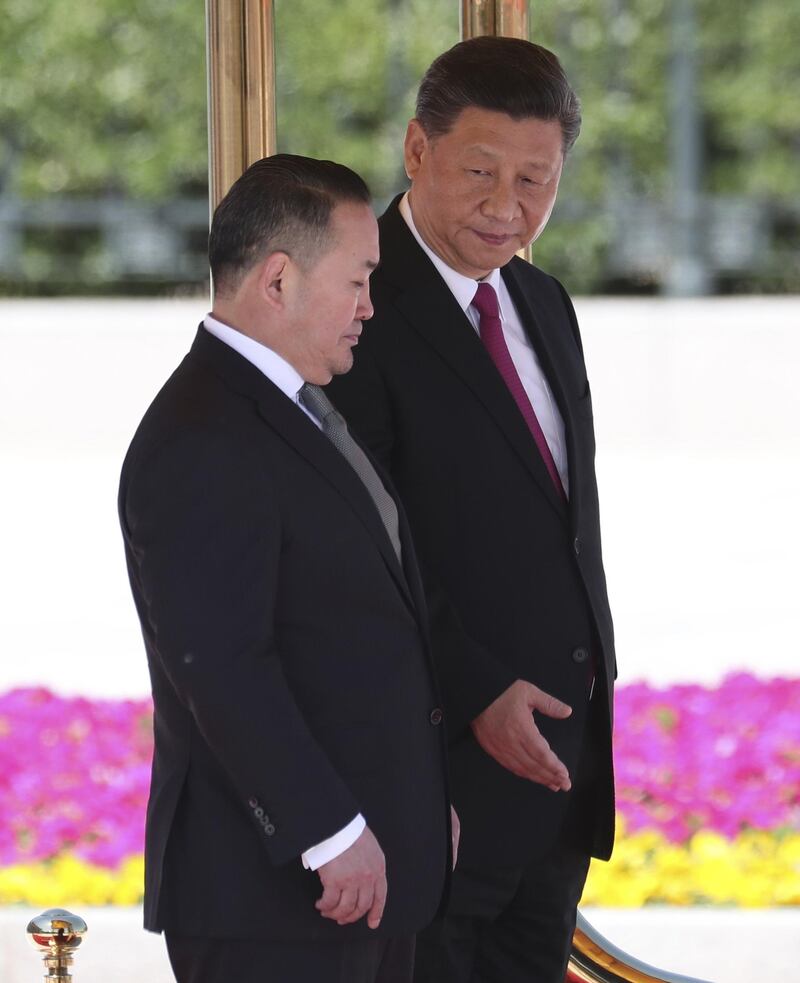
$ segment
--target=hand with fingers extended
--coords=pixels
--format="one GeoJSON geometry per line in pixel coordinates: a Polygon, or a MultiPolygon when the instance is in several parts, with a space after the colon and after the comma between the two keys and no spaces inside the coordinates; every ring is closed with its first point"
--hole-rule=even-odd
{"type": "Polygon", "coordinates": [[[358,838],[345,852],[317,869],[323,888],[323,893],[315,904],[321,915],[342,925],[355,922],[366,914],[368,926],[373,930],[379,926],[385,906],[387,894],[386,865],[383,851],[369,828],[365,828],[358,838]]]}
{"type": "Polygon", "coordinates": [[[518,679],[470,723],[473,733],[482,748],[499,763],[516,775],[544,785],[553,791],[568,790],[572,787],[568,770],[552,750],[536,725],[533,715],[534,711],[555,719],[566,719],[572,712],[570,707],[527,681],[518,679]]]}

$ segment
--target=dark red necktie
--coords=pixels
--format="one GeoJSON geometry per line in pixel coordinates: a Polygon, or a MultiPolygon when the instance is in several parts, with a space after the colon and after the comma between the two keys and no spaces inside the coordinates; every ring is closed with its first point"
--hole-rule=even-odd
{"type": "Polygon", "coordinates": [[[533,408],[514,365],[503,333],[497,296],[493,287],[487,283],[479,283],[472,304],[480,315],[479,324],[480,338],[513,397],[532,435],[551,478],[561,499],[566,502],[567,497],[551,452],[533,408]]]}

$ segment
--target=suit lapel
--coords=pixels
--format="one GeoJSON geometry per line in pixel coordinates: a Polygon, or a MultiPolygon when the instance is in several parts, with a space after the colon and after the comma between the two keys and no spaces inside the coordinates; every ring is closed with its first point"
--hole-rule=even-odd
{"type": "Polygon", "coordinates": [[[394,202],[381,220],[381,272],[399,287],[395,300],[395,307],[408,323],[442,358],[449,368],[459,376],[485,408],[555,511],[566,520],[566,509],[554,486],[537,446],[511,394],[469,321],[433,265],[414,239],[394,202]]]}
{"type": "Polygon", "coordinates": [[[501,272],[519,314],[522,323],[552,391],[564,424],[567,444],[567,456],[569,472],[569,510],[573,518],[577,516],[579,508],[578,496],[580,485],[577,472],[577,466],[579,459],[575,439],[575,421],[569,400],[564,388],[564,380],[575,374],[567,364],[562,364],[561,355],[562,347],[553,343],[564,329],[563,320],[560,324],[548,309],[540,303],[539,299],[526,290],[518,274],[518,263],[512,261],[501,272]]]}
{"type": "Polygon", "coordinates": [[[255,400],[260,417],[317,471],[341,496],[353,510],[378,548],[395,582],[412,610],[414,606],[407,582],[382,521],[364,484],[346,460],[300,408],[292,403],[266,376],[239,354],[204,330],[201,326],[192,348],[192,355],[200,359],[222,378],[230,388],[255,400]]]}

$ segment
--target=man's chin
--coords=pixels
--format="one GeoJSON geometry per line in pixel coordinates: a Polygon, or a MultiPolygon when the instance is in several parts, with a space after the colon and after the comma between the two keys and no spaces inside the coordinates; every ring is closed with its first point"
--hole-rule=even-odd
{"type": "Polygon", "coordinates": [[[352,351],[348,351],[347,355],[338,360],[336,364],[330,367],[331,375],[333,376],[346,374],[352,369],[354,362],[352,351]]]}
{"type": "Polygon", "coordinates": [[[471,268],[482,276],[495,269],[505,266],[517,253],[517,243],[506,243],[502,245],[492,246],[481,242],[480,246],[464,258],[471,268]]]}

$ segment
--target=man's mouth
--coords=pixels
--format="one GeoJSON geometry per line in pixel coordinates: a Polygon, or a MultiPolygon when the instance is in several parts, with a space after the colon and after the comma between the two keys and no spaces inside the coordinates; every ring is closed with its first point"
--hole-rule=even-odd
{"type": "Polygon", "coordinates": [[[495,234],[484,232],[477,230],[473,230],[478,237],[484,242],[489,245],[496,246],[501,246],[505,245],[511,241],[513,237],[512,234],[495,234]]]}

